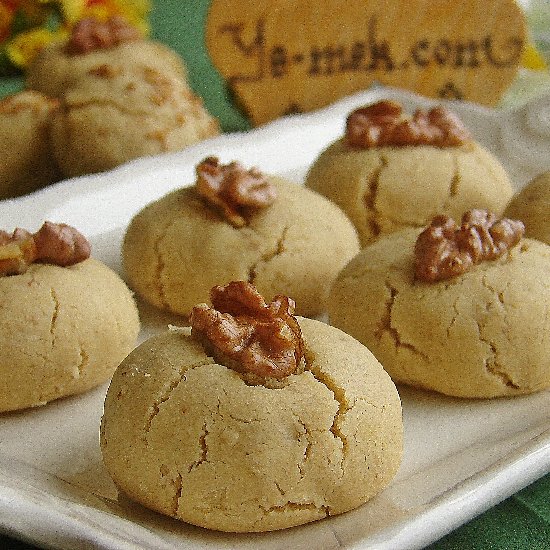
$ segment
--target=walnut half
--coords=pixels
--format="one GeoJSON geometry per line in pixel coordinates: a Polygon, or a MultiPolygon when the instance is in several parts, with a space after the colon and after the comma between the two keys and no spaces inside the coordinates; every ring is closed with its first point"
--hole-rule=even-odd
{"type": "Polygon", "coordinates": [[[427,111],[417,110],[411,118],[404,117],[400,103],[389,100],[384,100],[368,106],[357,109],[349,114],[346,121],[345,143],[351,148],[364,149],[383,146],[394,146],[401,147],[405,146],[428,145],[441,148],[460,146],[471,140],[471,136],[458,117],[444,107],[435,107],[427,111]]]}
{"type": "Polygon", "coordinates": [[[219,159],[215,157],[208,157],[196,166],[197,179],[195,189],[208,203],[220,210],[224,217],[228,221],[235,227],[242,227],[246,225],[251,214],[256,210],[270,206],[276,199],[277,193],[275,188],[260,171],[255,168],[247,170],[239,163],[235,161],[225,165],[220,164],[219,159]]]}
{"type": "Polygon", "coordinates": [[[24,229],[16,228],[11,235],[4,231],[0,231],[0,276],[23,274],[32,263],[48,263],[61,266],[69,266],[83,261],[90,256],[91,248],[85,237],[74,228],[65,224],[58,224],[46,221],[38,231],[33,234],[24,229]]]}
{"type": "Polygon", "coordinates": [[[101,21],[92,17],[84,18],[77,22],[74,26],[66,46],[66,50],[69,55],[79,55],[102,49],[108,49],[123,43],[141,39],[139,31],[128,23],[125,19],[119,16],[113,16],[105,21],[101,21]]]}
{"type": "Polygon", "coordinates": [[[416,279],[428,282],[443,280],[457,276],[466,272],[474,265],[484,261],[496,259],[520,242],[524,232],[524,224],[520,221],[505,218],[498,220],[494,214],[482,209],[476,209],[466,212],[463,216],[459,227],[451,217],[444,215],[436,216],[428,227],[418,236],[415,246],[414,254],[416,279]]]}
{"type": "Polygon", "coordinates": [[[302,369],[303,345],[301,330],[297,321],[293,314],[295,305],[292,299],[282,295],[277,295],[269,305],[250,282],[235,281],[222,286],[216,286],[211,291],[212,308],[202,303],[193,308],[190,318],[193,336],[199,340],[218,362],[244,374],[251,374],[263,379],[268,378],[282,379],[302,369]]]}

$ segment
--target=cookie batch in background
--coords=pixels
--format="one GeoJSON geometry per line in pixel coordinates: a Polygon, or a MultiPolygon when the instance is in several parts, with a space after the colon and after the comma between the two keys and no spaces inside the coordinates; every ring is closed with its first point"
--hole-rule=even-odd
{"type": "Polygon", "coordinates": [[[18,19],[31,22],[32,5],[41,14],[40,27],[32,27],[6,39],[5,51],[11,61],[25,70],[24,91],[6,97],[0,103],[0,147],[8,152],[9,162],[0,168],[0,198],[7,198],[25,194],[61,179],[109,170],[134,158],[181,150],[197,142],[219,134],[219,122],[207,112],[202,101],[188,86],[186,65],[178,54],[165,45],[148,37],[149,3],[106,1],[14,3],[10,21],[15,27],[18,19]],[[11,139],[21,139],[17,155],[9,155],[11,139]],[[40,102],[50,107],[45,118],[35,106],[40,102]],[[16,124],[20,132],[12,138],[9,131],[16,124]]]}

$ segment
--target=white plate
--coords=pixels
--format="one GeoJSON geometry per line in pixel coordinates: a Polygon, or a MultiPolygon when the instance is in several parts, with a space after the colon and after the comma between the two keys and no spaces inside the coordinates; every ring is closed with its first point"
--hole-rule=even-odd
{"type": "MultiPolygon", "coordinates": [[[[385,492],[353,512],[300,527],[267,534],[231,535],[207,531],[158,515],[120,497],[102,465],[97,436],[106,385],[85,395],[60,400],[38,409],[0,415],[0,530],[42,545],[70,548],[174,548],[193,549],[234,548],[251,549],[418,548],[424,546],[550,471],[550,391],[515,399],[462,400],[401,388],[406,433],[404,462],[395,480],[385,492]]],[[[90,237],[95,255],[120,272],[119,250],[122,233],[131,216],[145,204],[177,187],[192,183],[195,164],[207,155],[217,154],[225,163],[233,159],[300,181],[312,161],[327,144],[342,133],[345,115],[356,106],[386,97],[394,97],[410,108],[430,104],[429,100],[395,90],[378,88],[349,98],[314,114],[286,118],[246,134],[224,136],[198,145],[180,153],[138,160],[109,173],[65,181],[28,197],[0,203],[0,225],[8,231],[19,225],[35,231],[44,219],[72,224],[90,237]]],[[[497,111],[460,103],[452,105],[478,139],[501,159],[518,188],[540,172],[550,169],[550,95],[536,100],[515,111],[497,111]]],[[[144,326],[141,339],[178,320],[140,304],[144,326]]]]}

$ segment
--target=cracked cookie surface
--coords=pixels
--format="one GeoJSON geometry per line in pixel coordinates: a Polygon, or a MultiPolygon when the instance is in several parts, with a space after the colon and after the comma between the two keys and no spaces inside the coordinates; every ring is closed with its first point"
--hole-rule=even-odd
{"type": "Polygon", "coordinates": [[[249,225],[237,229],[228,223],[215,211],[209,208],[191,188],[179,189],[149,205],[134,217],[127,230],[123,245],[124,266],[131,286],[144,298],[156,306],[179,314],[188,315],[195,304],[208,301],[209,291],[214,286],[236,280],[252,282],[261,294],[271,297],[277,294],[291,295],[296,302],[296,311],[303,316],[315,315],[324,311],[330,285],[339,271],[359,250],[359,242],[353,226],[341,210],[319,195],[300,186],[275,177],[270,177],[277,189],[278,197],[274,204],[252,216],[249,225]]]}
{"type": "Polygon", "coordinates": [[[58,107],[58,102],[34,90],[27,90],[8,96],[0,100],[0,147],[2,151],[2,160],[0,164],[0,199],[10,198],[26,194],[60,179],[59,171],[51,155],[50,138],[50,123],[54,113],[58,107]]]}
{"type": "Polygon", "coordinates": [[[140,346],[117,369],[107,395],[101,431],[102,452],[107,469],[121,490],[146,506],[193,524],[217,530],[239,532],[281,529],[345,512],[369,500],[389,483],[398,469],[402,454],[402,422],[399,396],[392,381],[369,351],[355,340],[337,329],[316,321],[299,318],[305,344],[306,368],[304,372],[289,376],[283,387],[274,389],[246,383],[237,372],[216,363],[190,335],[190,331],[182,329],[155,337],[140,346]]]}
{"type": "Polygon", "coordinates": [[[78,79],[60,98],[60,107],[52,121],[52,144],[55,157],[64,175],[70,177],[108,170],[134,158],[179,150],[205,139],[219,134],[219,127],[216,119],[209,115],[199,97],[192,93],[184,82],[171,74],[143,65],[121,67],[104,63],[92,69],[78,79]]]}
{"type": "Polygon", "coordinates": [[[332,289],[329,301],[329,315],[331,323],[363,342],[375,355],[395,381],[460,397],[487,397],[510,396],[534,392],[550,386],[550,283],[547,275],[550,268],[550,246],[527,238],[499,259],[481,263],[463,275],[436,283],[425,283],[414,280],[413,249],[419,230],[407,229],[388,235],[367,247],[341,272],[332,289]]]}
{"type": "Polygon", "coordinates": [[[26,88],[39,91],[51,97],[59,97],[91,69],[106,64],[118,67],[129,67],[137,65],[145,66],[166,72],[186,81],[187,77],[187,71],[180,56],[162,43],[151,40],[135,40],[128,43],[123,43],[110,48],[91,51],[85,54],[71,55],[66,52],[66,42],[56,42],[43,48],[28,68],[26,72],[26,88]]]}
{"type": "Polygon", "coordinates": [[[22,275],[0,277],[0,412],[40,405],[57,398],[85,391],[108,380],[121,360],[129,353],[135,344],[139,328],[138,313],[132,295],[122,280],[111,270],[97,260],[90,259],[70,267],[62,267],[44,264],[34,264],[22,275]]]}
{"type": "Polygon", "coordinates": [[[507,174],[496,158],[475,142],[459,147],[443,148],[424,146],[396,147],[384,147],[362,150],[350,150],[341,139],[329,146],[312,165],[306,178],[306,186],[322,194],[340,206],[354,224],[364,247],[382,235],[408,227],[422,227],[438,214],[446,214],[459,219],[463,212],[473,208],[486,208],[498,214],[502,213],[513,192],[507,174]]]}
{"type": "Polygon", "coordinates": [[[505,216],[511,218],[521,220],[525,225],[525,235],[543,242],[550,245],[550,170],[539,175],[532,180],[519,192],[512,198],[505,211],[505,216]]]}

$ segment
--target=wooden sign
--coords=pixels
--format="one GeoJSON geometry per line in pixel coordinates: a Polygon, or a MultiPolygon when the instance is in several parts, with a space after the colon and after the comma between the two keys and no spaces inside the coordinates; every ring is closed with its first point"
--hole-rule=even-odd
{"type": "Polygon", "coordinates": [[[515,0],[231,0],[212,0],[207,19],[206,44],[214,64],[223,76],[252,122],[257,125],[286,114],[311,110],[326,105],[343,96],[368,87],[375,82],[408,89],[430,97],[465,99],[487,105],[494,105],[516,76],[526,38],[526,27],[523,13],[515,0]]]}

